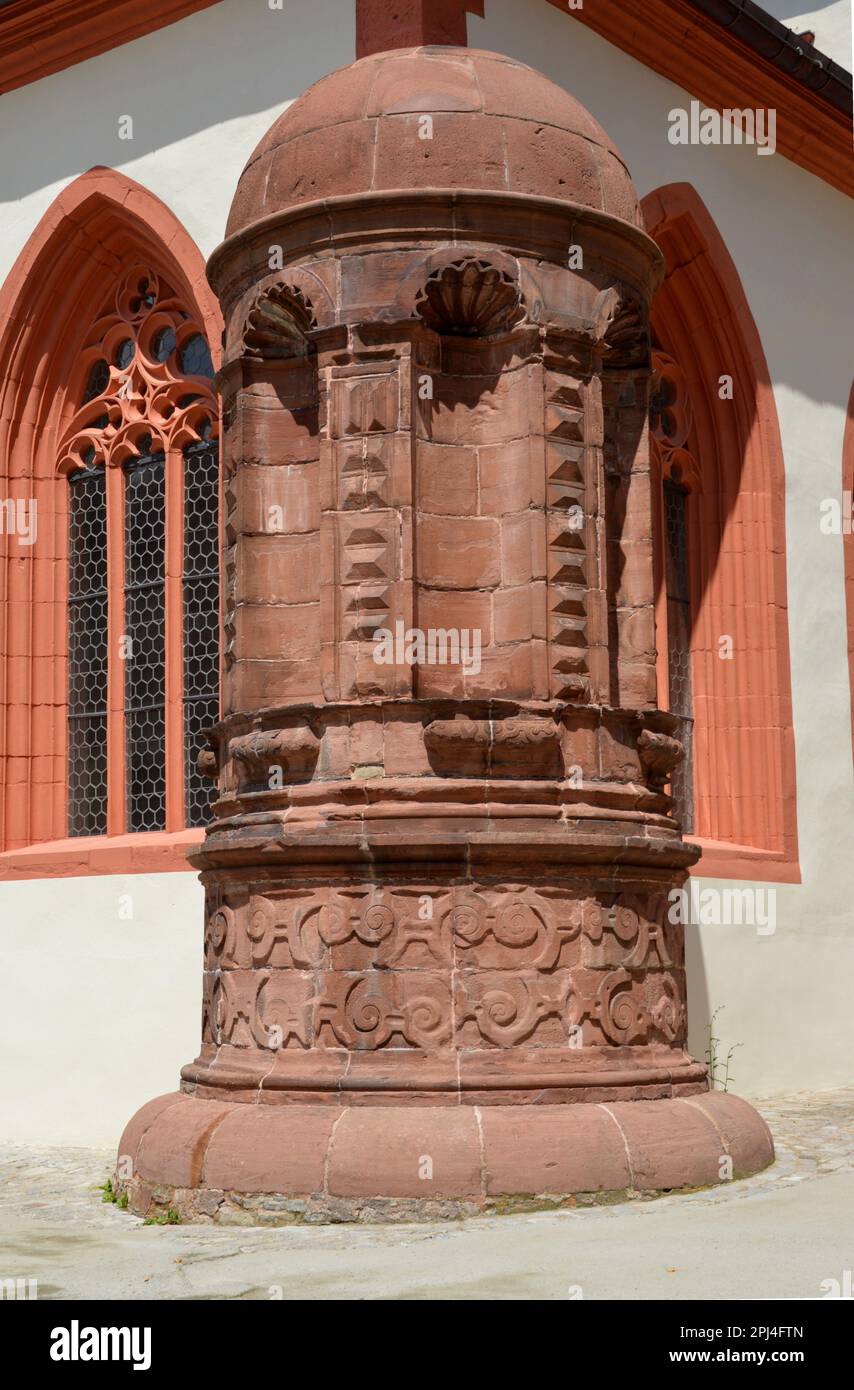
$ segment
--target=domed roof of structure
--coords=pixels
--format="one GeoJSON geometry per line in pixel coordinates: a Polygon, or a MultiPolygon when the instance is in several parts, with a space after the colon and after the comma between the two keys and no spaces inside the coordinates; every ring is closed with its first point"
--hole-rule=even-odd
{"type": "Polygon", "coordinates": [[[320,199],[391,190],[444,189],[496,190],[562,199],[641,225],[633,182],[616,147],[583,105],[540,73],[513,58],[483,51],[438,46],[395,50],[366,57],[319,80],[287,108],[259,143],[240,177],[226,233],[233,235],[265,216],[320,199]]]}

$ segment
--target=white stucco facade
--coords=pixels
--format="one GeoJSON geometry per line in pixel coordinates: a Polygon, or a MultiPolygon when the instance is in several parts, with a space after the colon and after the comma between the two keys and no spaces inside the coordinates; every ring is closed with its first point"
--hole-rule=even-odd
{"type": "MultiPolygon", "coordinates": [[[[688,933],[691,1043],[695,1055],[705,1055],[709,1014],[722,1005],[716,1029],[725,1047],[741,1043],[733,1061],[734,1089],[746,1096],[839,1085],[849,1080],[854,1027],[850,996],[854,965],[854,921],[847,875],[854,835],[854,790],[842,538],[821,533],[820,501],[840,495],[843,434],[854,365],[854,207],[850,199],[781,156],[761,157],[747,147],[675,147],[667,141],[668,113],[693,99],[543,0],[487,0],[487,19],[469,18],[469,44],[512,54],[546,73],[582,101],[618,144],[642,196],[661,185],[688,180],[707,206],[733,258],[761,338],[772,377],[785,457],[789,632],[797,770],[801,884],[776,886],[776,931],[765,936],[748,927],[709,927],[688,933]]],[[[352,5],[338,0],[291,0],[284,11],[271,11],[264,0],[225,0],[186,20],[2,97],[2,128],[16,133],[0,147],[0,281],[5,278],[37,223],[62,188],[95,164],[117,167],[154,192],[181,220],[206,256],[220,240],[239,173],[255,145],[283,107],[321,74],[353,60],[355,25],[352,5]],[[118,139],[119,116],[133,115],[134,139],[118,139]]],[[[192,872],[0,882],[0,944],[7,986],[0,1035],[5,1067],[3,1138],[110,1143],[141,1102],[176,1085],[178,1068],[198,1051],[203,895],[192,872]]],[[[838,4],[802,21],[821,35],[820,18],[839,26],[838,4]]]]}

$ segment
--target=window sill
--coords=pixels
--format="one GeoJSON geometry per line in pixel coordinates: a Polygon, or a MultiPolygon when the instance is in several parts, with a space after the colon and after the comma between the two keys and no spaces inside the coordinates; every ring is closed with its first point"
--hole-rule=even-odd
{"type": "Polygon", "coordinates": [[[774,852],[755,847],[728,843],[686,835],[685,840],[702,848],[702,858],[688,871],[692,877],[730,879],[758,882],[800,884],[802,880],[799,861],[785,852],[774,852]]]}
{"type": "Polygon", "coordinates": [[[48,842],[0,853],[0,881],[78,877],[87,877],[96,875],[194,871],[185,856],[189,848],[201,843],[204,834],[203,830],[194,829],[175,832],[153,832],[114,836],[83,837],[48,842]]]}

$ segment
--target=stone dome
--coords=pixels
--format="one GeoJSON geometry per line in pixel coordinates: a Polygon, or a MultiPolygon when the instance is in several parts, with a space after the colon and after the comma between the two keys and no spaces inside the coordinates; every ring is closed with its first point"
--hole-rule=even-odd
{"type": "Polygon", "coordinates": [[[236,234],[259,219],[314,200],[396,189],[452,189],[497,190],[562,199],[641,225],[636,192],[620,153],[586,108],[556,84],[522,62],[494,53],[436,46],[372,54],[317,81],[276,120],[253,153],[240,178],[228,221],[227,235],[236,234]],[[430,129],[423,117],[432,117],[432,138],[425,138],[430,129]]]}

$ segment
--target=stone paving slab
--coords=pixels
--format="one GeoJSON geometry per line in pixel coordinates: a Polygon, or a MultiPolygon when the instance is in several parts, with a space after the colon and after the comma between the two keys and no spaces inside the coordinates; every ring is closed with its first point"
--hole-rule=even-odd
{"type": "Polygon", "coordinates": [[[105,1150],[0,1147],[0,1277],[38,1278],[40,1297],[208,1299],[537,1299],[612,1298],[649,1299],[815,1298],[824,1296],[822,1285],[854,1267],[854,1090],[777,1097],[756,1103],[774,1133],[779,1158],[771,1168],[749,1179],[700,1192],[615,1205],[422,1225],[243,1228],[145,1226],[138,1218],[102,1202],[98,1187],[110,1173],[114,1155],[105,1150]]]}

